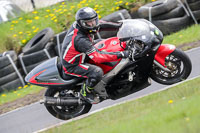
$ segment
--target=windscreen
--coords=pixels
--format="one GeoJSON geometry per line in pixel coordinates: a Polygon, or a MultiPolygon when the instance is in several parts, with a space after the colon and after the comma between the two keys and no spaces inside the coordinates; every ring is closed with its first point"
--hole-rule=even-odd
{"type": "Polygon", "coordinates": [[[117,37],[120,38],[126,38],[131,37],[135,39],[138,39],[144,42],[148,41],[151,37],[151,31],[149,26],[150,26],[145,20],[141,19],[126,19],[128,20],[123,20],[123,24],[119,30],[117,34],[117,37]]]}

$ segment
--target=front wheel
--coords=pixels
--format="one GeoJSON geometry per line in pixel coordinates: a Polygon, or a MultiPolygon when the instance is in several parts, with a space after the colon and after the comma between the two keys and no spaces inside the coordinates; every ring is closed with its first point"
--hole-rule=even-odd
{"type": "Polygon", "coordinates": [[[151,75],[151,78],[157,82],[162,84],[169,85],[185,80],[190,75],[192,68],[191,60],[189,58],[184,52],[178,49],[175,49],[172,53],[165,58],[165,66],[171,71],[169,72],[165,71],[159,67],[157,65],[153,64],[151,75]]]}
{"type": "MultiPolygon", "coordinates": [[[[45,106],[49,113],[53,115],[55,117],[63,120],[67,120],[78,116],[83,114],[88,113],[92,106],[92,105],[88,103],[88,104],[73,106],[58,106],[46,105],[45,103],[45,106]]],[[[48,88],[45,94],[45,96],[52,97],[59,97],[64,98],[75,97],[79,97],[79,91],[66,90],[62,90],[55,88],[48,88]]]]}

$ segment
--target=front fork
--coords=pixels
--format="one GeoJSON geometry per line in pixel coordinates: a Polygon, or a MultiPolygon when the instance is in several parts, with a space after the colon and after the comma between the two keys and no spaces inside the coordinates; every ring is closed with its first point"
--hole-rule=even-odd
{"type": "Polygon", "coordinates": [[[163,70],[167,72],[171,72],[170,71],[165,64],[165,58],[175,50],[177,48],[173,45],[169,44],[161,44],[161,45],[155,55],[154,62],[154,64],[161,68],[163,70]]]}

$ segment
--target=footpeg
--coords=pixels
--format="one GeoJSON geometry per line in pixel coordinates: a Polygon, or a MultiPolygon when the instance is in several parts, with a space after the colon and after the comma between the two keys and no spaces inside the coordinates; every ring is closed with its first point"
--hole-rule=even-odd
{"type": "Polygon", "coordinates": [[[42,98],[39,102],[41,103],[39,104],[44,104],[45,102],[44,98],[43,100],[42,98]]]}
{"type": "Polygon", "coordinates": [[[94,103],[92,104],[98,104],[100,101],[100,97],[98,96],[94,98],[94,103]]]}

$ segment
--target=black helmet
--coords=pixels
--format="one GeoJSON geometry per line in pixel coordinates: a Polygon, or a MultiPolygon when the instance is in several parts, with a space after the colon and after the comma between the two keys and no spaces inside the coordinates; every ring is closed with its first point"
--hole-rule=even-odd
{"type": "Polygon", "coordinates": [[[76,14],[76,20],[79,26],[85,31],[89,33],[96,33],[98,29],[99,26],[99,22],[98,15],[95,10],[89,7],[84,7],[80,9],[79,9],[76,14]],[[92,23],[94,24],[90,25],[87,24],[91,22],[94,22],[92,23]]]}

